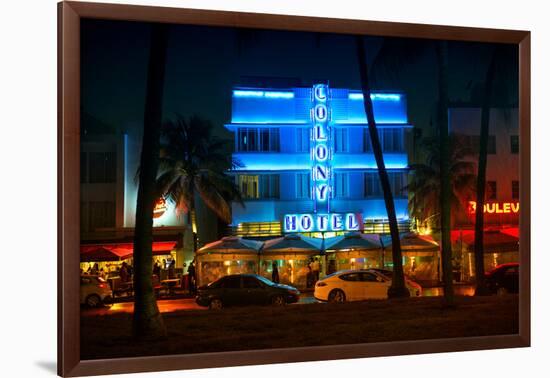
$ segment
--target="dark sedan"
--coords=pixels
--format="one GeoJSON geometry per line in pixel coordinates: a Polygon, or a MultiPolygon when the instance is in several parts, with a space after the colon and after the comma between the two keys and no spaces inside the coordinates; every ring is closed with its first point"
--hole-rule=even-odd
{"type": "Polygon", "coordinates": [[[494,294],[501,295],[511,293],[518,293],[519,289],[519,263],[508,263],[499,265],[489,273],[486,273],[485,278],[486,284],[490,292],[494,294]]]}
{"type": "Polygon", "coordinates": [[[211,309],[219,309],[227,306],[250,305],[262,305],[266,304],[279,305],[298,302],[300,293],[296,288],[287,285],[277,284],[259,275],[247,274],[225,276],[207,285],[199,287],[196,299],[196,303],[201,306],[209,307],[211,309]]]}

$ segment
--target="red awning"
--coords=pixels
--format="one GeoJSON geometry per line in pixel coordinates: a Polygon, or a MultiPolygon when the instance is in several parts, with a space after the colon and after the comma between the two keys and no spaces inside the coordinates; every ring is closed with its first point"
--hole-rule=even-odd
{"type": "MultiPolygon", "coordinates": [[[[519,238],[514,235],[513,229],[505,229],[501,230],[486,230],[483,237],[484,241],[484,253],[490,253],[505,252],[518,251],[519,245],[519,238]]],[[[464,244],[468,251],[473,252],[475,243],[475,231],[471,230],[465,230],[461,231],[453,231],[452,238],[454,243],[460,243],[461,240],[464,244]]]]}
{"type": "MultiPolygon", "coordinates": [[[[119,243],[117,244],[105,244],[81,245],[81,261],[85,262],[120,261],[132,257],[133,253],[133,243],[119,243]]],[[[168,255],[175,247],[177,243],[172,241],[167,242],[153,242],[153,255],[168,255]]]]}
{"type": "Polygon", "coordinates": [[[130,250],[117,248],[115,249],[110,249],[102,247],[97,247],[93,249],[89,249],[85,252],[81,252],[81,262],[97,262],[116,261],[120,261],[128,258],[132,256],[132,251],[130,250]]]}

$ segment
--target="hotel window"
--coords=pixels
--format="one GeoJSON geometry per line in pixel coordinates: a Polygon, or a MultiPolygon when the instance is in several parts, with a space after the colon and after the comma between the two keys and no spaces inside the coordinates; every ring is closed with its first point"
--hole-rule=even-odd
{"type": "Polygon", "coordinates": [[[519,181],[514,181],[516,180],[512,181],[512,199],[519,199],[519,181]]]}
{"type": "Polygon", "coordinates": [[[238,175],[238,186],[241,190],[241,194],[244,199],[259,198],[259,189],[258,191],[259,184],[259,175],[238,175]]]}
{"type": "Polygon", "coordinates": [[[310,174],[308,173],[298,173],[296,176],[296,198],[310,198],[311,196],[310,181],[310,174]]]}
{"type": "Polygon", "coordinates": [[[241,191],[241,194],[244,199],[273,198],[279,198],[279,175],[238,175],[238,185],[241,191]]]}
{"type": "Polygon", "coordinates": [[[296,151],[299,152],[309,152],[310,146],[310,129],[308,128],[297,128],[296,131],[296,151]]]}
{"type": "Polygon", "coordinates": [[[334,151],[337,152],[348,152],[348,129],[346,128],[335,128],[334,131],[334,151]]]}
{"type": "Polygon", "coordinates": [[[334,176],[334,182],[333,186],[334,190],[334,194],[333,197],[336,198],[346,198],[349,196],[349,192],[348,187],[349,187],[348,178],[348,173],[335,173],[334,176]]]}
{"type": "MultiPolygon", "coordinates": [[[[364,175],[364,197],[379,197],[383,196],[383,192],[381,186],[378,172],[366,172],[364,175]]],[[[398,197],[402,197],[407,195],[407,192],[405,188],[407,184],[407,172],[388,172],[388,176],[393,196],[398,197]]]]}
{"type": "Polygon", "coordinates": [[[378,175],[378,172],[369,172],[364,174],[364,197],[378,197],[382,196],[382,191],[378,175]]]}
{"type": "Polygon", "coordinates": [[[236,148],[238,152],[254,152],[258,151],[265,152],[277,152],[280,150],[279,129],[273,128],[239,128],[237,138],[237,143],[236,148]]]}
{"type": "Polygon", "coordinates": [[[511,153],[514,154],[518,154],[519,152],[519,136],[517,135],[513,135],[511,136],[510,137],[511,149],[511,153]]]}
{"type": "Polygon", "coordinates": [[[92,152],[88,154],[88,182],[93,183],[112,183],[116,181],[116,152],[92,152]]]}
{"type": "MultiPolygon", "coordinates": [[[[385,128],[383,129],[379,129],[378,132],[379,139],[383,152],[404,152],[403,139],[403,130],[400,128],[385,128]]],[[[372,145],[370,136],[368,128],[363,128],[363,152],[372,152],[372,145]]]]}
{"type": "Polygon", "coordinates": [[[392,189],[392,192],[395,197],[401,197],[406,196],[407,193],[405,188],[407,185],[407,178],[406,173],[400,172],[389,172],[388,175],[389,175],[390,185],[392,189]]]}
{"type": "Polygon", "coordinates": [[[268,175],[260,175],[260,198],[279,198],[279,175],[270,174],[268,175]]]}
{"type": "Polygon", "coordinates": [[[487,181],[486,188],[486,199],[489,200],[496,200],[497,198],[497,182],[495,181],[487,181]]]}

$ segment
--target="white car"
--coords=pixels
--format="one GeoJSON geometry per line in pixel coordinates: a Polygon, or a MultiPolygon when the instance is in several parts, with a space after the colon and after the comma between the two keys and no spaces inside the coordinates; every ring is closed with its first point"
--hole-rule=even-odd
{"type": "Polygon", "coordinates": [[[80,278],[80,303],[92,307],[97,307],[104,304],[110,304],[112,301],[112,291],[109,284],[101,277],[93,275],[82,275],[80,278]]]}
{"type": "MultiPolygon", "coordinates": [[[[315,287],[314,296],[319,301],[337,302],[352,301],[371,299],[386,299],[388,290],[391,285],[391,279],[380,273],[373,270],[347,270],[334,273],[317,282],[315,287]]],[[[418,290],[414,287],[412,295],[417,296],[418,290]]],[[[411,289],[407,281],[407,286],[411,289]]]]}
{"type": "MultiPolygon", "coordinates": [[[[409,276],[405,275],[404,276],[405,280],[405,284],[409,291],[411,297],[420,296],[422,296],[422,286],[416,282],[412,280],[409,276]]],[[[377,268],[372,268],[367,270],[372,271],[374,271],[384,276],[390,280],[392,279],[392,274],[394,273],[390,270],[377,268]]]]}

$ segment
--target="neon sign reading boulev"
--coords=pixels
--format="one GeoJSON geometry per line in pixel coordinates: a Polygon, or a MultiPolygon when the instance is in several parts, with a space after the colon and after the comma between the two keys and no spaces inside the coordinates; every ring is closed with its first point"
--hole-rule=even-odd
{"type": "Polygon", "coordinates": [[[342,231],[356,231],[360,229],[360,221],[355,213],[348,213],[344,214],[340,213],[332,213],[330,214],[285,214],[283,222],[283,228],[285,233],[302,232],[323,232],[327,231],[331,232],[342,231]]]}

